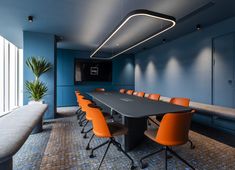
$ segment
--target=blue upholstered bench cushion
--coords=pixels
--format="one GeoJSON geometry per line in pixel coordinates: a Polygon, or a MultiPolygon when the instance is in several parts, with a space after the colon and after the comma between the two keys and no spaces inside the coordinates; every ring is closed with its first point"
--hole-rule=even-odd
{"type": "Polygon", "coordinates": [[[0,118],[0,163],[5,161],[11,158],[20,148],[24,143],[28,137],[31,133],[36,124],[40,121],[48,106],[45,104],[34,104],[30,105],[25,105],[0,118]]]}

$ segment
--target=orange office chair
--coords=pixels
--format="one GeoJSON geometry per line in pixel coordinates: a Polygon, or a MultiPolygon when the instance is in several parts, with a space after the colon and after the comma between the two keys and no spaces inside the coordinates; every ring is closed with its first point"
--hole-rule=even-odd
{"type": "Polygon", "coordinates": [[[182,98],[176,97],[178,98],[174,97],[176,98],[171,98],[170,103],[173,104],[179,105],[182,106],[189,107],[190,99],[188,98],[182,98]]]}
{"type": "MultiPolygon", "coordinates": [[[[92,100],[86,99],[83,95],[79,94],[81,95],[78,95],[78,100],[79,106],[81,109],[81,113],[82,113],[80,118],[79,121],[79,125],[82,126],[86,126],[86,124],[87,120],[85,116],[86,116],[86,104],[87,106],[86,102],[88,102],[88,104],[93,103],[91,104],[96,105],[92,100]],[[85,122],[85,125],[82,124],[85,122]]],[[[82,132],[83,134],[83,129],[82,132]]]]}
{"type": "Polygon", "coordinates": [[[83,98],[80,92],[79,91],[75,91],[76,98],[77,100],[78,110],[76,112],[78,120],[80,120],[84,115],[82,114],[84,114],[81,109],[79,102],[79,101],[81,97],[83,98]]]}
{"type": "MultiPolygon", "coordinates": [[[[176,98],[171,98],[170,103],[173,104],[179,105],[182,106],[189,107],[190,99],[188,98],[182,98],[176,97],[178,98],[174,97],[176,98]]],[[[195,148],[195,146],[191,140],[189,138],[188,141],[190,144],[190,148],[193,149],[195,148]]]]}
{"type": "MultiPolygon", "coordinates": [[[[173,98],[171,98],[170,103],[173,104],[182,106],[187,107],[189,107],[190,100],[189,98],[175,97],[173,98]]],[[[191,140],[189,138],[188,142],[190,143],[190,148],[193,149],[195,148],[195,146],[191,140]]],[[[156,119],[159,119],[157,120],[161,121],[163,116],[157,116],[156,119]]]]}
{"type": "Polygon", "coordinates": [[[79,106],[78,97],[80,94],[80,92],[79,91],[75,91],[75,95],[77,100],[78,107],[79,106]]]}
{"type": "Polygon", "coordinates": [[[160,98],[160,94],[149,94],[148,99],[155,100],[155,101],[159,101],[160,98]]]}
{"type": "Polygon", "coordinates": [[[127,89],[126,94],[131,95],[134,93],[134,90],[128,90],[127,89]]]}
{"type": "MultiPolygon", "coordinates": [[[[160,97],[160,94],[149,94],[148,97],[148,99],[156,101],[159,101],[160,97]]],[[[149,120],[158,126],[160,125],[150,117],[148,117],[148,120],[149,120]]],[[[148,124],[151,125],[149,121],[148,122],[148,124]]]]}
{"type": "Polygon", "coordinates": [[[138,92],[136,96],[140,97],[144,97],[145,93],[143,92],[138,92]]]}
{"type": "Polygon", "coordinates": [[[85,116],[85,122],[84,120],[85,124],[84,123],[83,127],[81,131],[81,133],[84,133],[86,134],[82,137],[86,138],[88,132],[92,130],[89,130],[85,132],[84,132],[85,128],[89,122],[90,120],[91,122],[91,117],[89,115],[87,111],[88,107],[89,104],[93,104],[92,103],[91,101],[86,99],[82,99],[80,103],[81,103],[81,110],[84,112],[85,116]]]}
{"type": "Polygon", "coordinates": [[[97,88],[96,87],[95,92],[104,92],[106,90],[103,88],[97,88]]]}
{"type": "MultiPolygon", "coordinates": [[[[82,130],[81,133],[85,133],[85,136],[84,134],[83,138],[87,138],[87,134],[92,131],[93,127],[92,126],[89,130],[85,131],[84,130],[85,126],[89,123],[87,122],[91,122],[93,118],[92,116],[92,112],[89,111],[90,109],[95,108],[102,110],[101,108],[93,103],[91,103],[93,102],[87,99],[85,99],[82,103],[82,107],[84,111],[86,116],[85,115],[86,121],[85,125],[84,125],[82,130]]],[[[90,147],[90,144],[94,136],[94,135],[93,133],[86,147],[86,150],[92,149],[90,147]]],[[[109,113],[103,112],[102,112],[104,117],[106,120],[111,118],[111,115],[109,113]]]]}
{"type": "Polygon", "coordinates": [[[191,168],[194,169],[191,165],[170,148],[170,147],[175,146],[182,145],[188,142],[188,135],[191,122],[192,115],[194,111],[190,111],[192,112],[184,113],[171,113],[165,114],[161,122],[158,130],[146,130],[144,134],[150,139],[157,143],[158,143],[163,146],[161,149],[145,156],[140,159],[140,164],[141,168],[145,168],[149,165],[147,163],[143,163],[143,160],[150,156],[151,156],[162,151],[165,151],[165,169],[167,169],[167,161],[168,157],[167,153],[169,152],[171,153],[191,168]]]}
{"type": "Polygon", "coordinates": [[[124,89],[120,89],[119,92],[123,94],[124,94],[126,90],[124,89]]]}
{"type": "Polygon", "coordinates": [[[89,111],[90,111],[92,115],[93,133],[94,133],[96,137],[102,138],[106,138],[110,139],[100,145],[91,150],[90,158],[93,158],[94,156],[94,151],[103,146],[107,144],[109,144],[108,145],[103,156],[99,165],[98,169],[100,169],[101,166],[104,159],[111,144],[113,144],[116,148],[117,146],[118,151],[120,151],[126,155],[131,161],[131,169],[133,169],[135,168],[133,159],[122,149],[121,144],[116,141],[115,138],[115,137],[127,134],[128,130],[126,127],[121,124],[115,122],[107,123],[100,109],[94,108],[90,108],[89,111]]]}
{"type": "MultiPolygon", "coordinates": [[[[85,133],[83,137],[83,138],[87,138],[87,133],[89,133],[92,129],[93,128],[88,129],[90,130],[84,131],[86,126],[88,123],[88,122],[92,121],[92,114],[89,110],[92,108],[96,108],[102,110],[100,107],[95,105],[92,101],[88,100],[84,100],[83,104],[83,108],[85,113],[86,122],[85,125],[84,125],[82,130],[81,133],[85,133]]],[[[110,114],[106,112],[102,112],[102,113],[106,120],[112,117],[111,116],[110,114]]]]}

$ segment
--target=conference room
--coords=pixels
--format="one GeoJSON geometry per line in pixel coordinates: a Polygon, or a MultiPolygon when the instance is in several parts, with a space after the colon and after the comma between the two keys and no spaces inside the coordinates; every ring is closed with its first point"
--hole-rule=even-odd
{"type": "Polygon", "coordinates": [[[121,170],[134,169],[159,170],[163,169],[174,170],[235,170],[235,1],[231,0],[147,0],[76,0],[60,1],[0,0],[0,138],[0,170],[121,170]]]}

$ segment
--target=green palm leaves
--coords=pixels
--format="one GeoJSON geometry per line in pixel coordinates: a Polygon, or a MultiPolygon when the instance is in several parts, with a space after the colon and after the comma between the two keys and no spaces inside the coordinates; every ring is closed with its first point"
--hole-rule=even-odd
{"type": "Polygon", "coordinates": [[[45,58],[41,57],[31,57],[26,60],[26,64],[28,67],[33,73],[35,77],[35,80],[33,81],[26,81],[25,83],[26,89],[29,94],[29,97],[31,100],[38,101],[40,100],[45,96],[48,89],[45,83],[41,82],[39,79],[40,76],[48,71],[52,68],[52,65],[48,62],[47,62],[45,58]]]}
{"type": "Polygon", "coordinates": [[[48,90],[48,89],[44,83],[37,80],[31,82],[30,81],[26,81],[25,86],[26,86],[26,90],[27,90],[29,94],[29,98],[32,100],[36,101],[40,101],[46,94],[46,93],[48,90]]]}
{"type": "Polygon", "coordinates": [[[48,71],[52,68],[52,66],[49,62],[48,63],[44,57],[31,57],[26,60],[26,65],[28,66],[35,76],[36,79],[40,79],[38,78],[44,73],[48,71]]]}

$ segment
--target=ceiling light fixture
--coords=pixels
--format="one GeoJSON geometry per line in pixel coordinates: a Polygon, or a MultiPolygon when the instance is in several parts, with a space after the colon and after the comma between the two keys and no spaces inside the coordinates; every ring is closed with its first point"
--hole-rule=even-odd
{"type": "Polygon", "coordinates": [[[93,58],[102,59],[98,57],[94,57],[95,54],[111,39],[126,23],[132,18],[140,16],[144,16],[161,20],[170,22],[170,26],[158,32],[135,44],[120,52],[111,56],[112,57],[106,58],[101,58],[103,59],[112,59],[134,48],[139,45],[144,43],[168,30],[175,26],[176,24],[175,18],[171,16],[147,10],[139,9],[141,10],[136,10],[131,12],[122,20],[121,24],[116,27],[116,28],[110,35],[90,56],[90,58],[93,58]]]}
{"type": "Polygon", "coordinates": [[[162,43],[166,43],[166,39],[164,38],[162,41],[162,43]]]}
{"type": "Polygon", "coordinates": [[[199,24],[197,24],[196,27],[197,30],[200,30],[201,29],[201,25],[199,24]]]}
{"type": "Polygon", "coordinates": [[[33,16],[28,16],[28,20],[31,24],[33,21],[33,16]]]}

